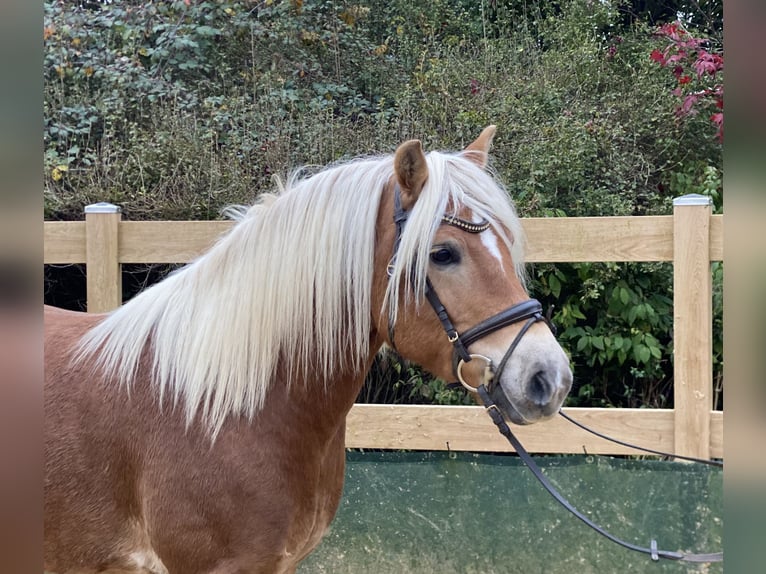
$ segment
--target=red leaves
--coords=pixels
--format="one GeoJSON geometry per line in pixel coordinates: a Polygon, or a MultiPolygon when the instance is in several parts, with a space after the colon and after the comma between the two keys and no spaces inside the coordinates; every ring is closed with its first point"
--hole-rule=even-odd
{"type": "Polygon", "coordinates": [[[678,83],[672,94],[683,99],[676,112],[679,117],[684,117],[698,113],[695,106],[705,104],[709,105],[713,104],[719,111],[710,115],[710,120],[717,128],[716,136],[721,142],[723,138],[723,87],[721,83],[714,84],[711,88],[709,81],[691,92],[694,75],[699,83],[706,77],[715,78],[718,73],[723,71],[724,63],[723,56],[709,52],[706,47],[711,43],[707,40],[693,37],[683,26],[681,22],[674,22],[660,27],[654,35],[666,39],[668,43],[664,50],[654,49],[649,56],[651,61],[658,63],[662,67],[673,65],[672,72],[678,83]],[[695,74],[685,73],[689,67],[695,74]]]}
{"type": "Polygon", "coordinates": [[[716,135],[718,140],[722,143],[723,141],[723,112],[718,112],[711,115],[710,119],[713,124],[717,126],[717,133],[716,135]]]}
{"type": "Polygon", "coordinates": [[[678,113],[680,116],[689,115],[693,112],[693,108],[695,104],[699,101],[703,94],[701,93],[692,93],[685,96],[680,107],[679,106],[678,113]]]}
{"type": "Polygon", "coordinates": [[[718,72],[723,70],[723,58],[716,54],[711,54],[703,50],[700,50],[697,56],[697,60],[694,62],[693,66],[699,78],[706,74],[713,76],[718,72]]]}
{"type": "Polygon", "coordinates": [[[650,59],[654,61],[659,63],[660,65],[665,66],[666,64],[665,56],[663,53],[656,49],[655,49],[651,52],[650,57],[650,59]]]}
{"type": "Polygon", "coordinates": [[[681,28],[681,23],[678,21],[672,23],[668,23],[661,26],[657,34],[669,37],[675,40],[679,40],[679,29],[686,36],[686,32],[681,28]]]}

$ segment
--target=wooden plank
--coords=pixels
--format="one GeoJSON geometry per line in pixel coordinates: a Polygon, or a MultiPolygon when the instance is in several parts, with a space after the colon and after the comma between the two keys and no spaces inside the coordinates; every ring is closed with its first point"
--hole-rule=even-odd
{"type": "MultiPolygon", "coordinates": [[[[513,452],[512,448],[496,429],[482,407],[477,406],[375,405],[356,404],[347,417],[346,446],[350,448],[366,448],[513,452]]],[[[671,410],[653,409],[593,409],[573,408],[564,411],[575,419],[617,438],[660,449],[673,449],[673,414],[671,410]]],[[[631,450],[596,437],[579,429],[561,417],[556,417],[548,421],[527,426],[513,426],[514,432],[530,452],[551,453],[584,453],[634,454],[631,450]]]]}
{"type": "MultiPolygon", "coordinates": [[[[646,217],[560,218],[525,218],[522,222],[528,236],[528,261],[533,262],[616,261],[668,261],[672,259],[672,218],[668,216],[646,217]]],[[[190,261],[209,248],[219,236],[229,230],[234,223],[227,221],[127,221],[121,223],[120,261],[124,263],[184,263],[190,261]]],[[[85,259],[85,231],[83,222],[44,222],[44,263],[82,263],[85,259]]],[[[710,222],[710,260],[723,260],[723,215],[713,215],[710,222]]]]}
{"type": "Polygon", "coordinates": [[[86,230],[84,221],[46,221],[43,226],[44,250],[43,264],[61,264],[84,263],[86,259],[86,230]]]}
{"type": "Polygon", "coordinates": [[[673,257],[673,216],[644,216],[638,217],[535,218],[521,219],[527,236],[527,260],[531,262],[593,262],[616,261],[671,261],[673,257]]]}
{"type": "Polygon", "coordinates": [[[723,228],[723,215],[720,214],[710,216],[710,261],[723,261],[724,257],[723,252],[723,239],[724,235],[723,228]]]}
{"type": "Polygon", "coordinates": [[[109,311],[118,307],[122,304],[122,287],[121,268],[118,259],[120,212],[116,206],[108,204],[97,204],[86,207],[86,269],[87,309],[89,313],[97,313],[109,311]]]}
{"type": "MultiPolygon", "coordinates": [[[[654,216],[650,217],[568,218],[528,218],[522,220],[528,239],[528,261],[533,262],[618,261],[668,261],[672,259],[672,216],[654,216]]],[[[177,263],[189,261],[210,247],[219,235],[227,231],[233,224],[227,221],[197,222],[169,222],[123,222],[120,260],[124,263],[177,263]]]]}
{"type": "MultiPolygon", "coordinates": [[[[512,448],[497,430],[481,406],[386,405],[355,404],[347,417],[346,447],[368,449],[444,450],[480,452],[513,452],[512,448]]],[[[674,412],[668,409],[566,408],[565,412],[575,420],[615,438],[649,448],[672,452],[674,444],[674,412]]],[[[513,426],[513,431],[528,450],[536,453],[634,455],[642,453],[599,438],[576,427],[561,417],[555,417],[548,421],[526,426],[513,426]]],[[[711,452],[712,456],[723,457],[722,424],[722,412],[710,412],[714,432],[711,452]]]]}
{"type": "Polygon", "coordinates": [[[708,197],[695,195],[674,199],[674,366],[675,453],[683,455],[704,458],[710,457],[710,411],[712,407],[712,277],[710,267],[709,246],[711,205],[708,197]]]}
{"type": "Polygon", "coordinates": [[[121,240],[118,260],[123,263],[185,263],[191,261],[211,247],[219,237],[230,229],[234,223],[230,221],[171,221],[139,222],[126,221],[121,223],[121,240]]]}

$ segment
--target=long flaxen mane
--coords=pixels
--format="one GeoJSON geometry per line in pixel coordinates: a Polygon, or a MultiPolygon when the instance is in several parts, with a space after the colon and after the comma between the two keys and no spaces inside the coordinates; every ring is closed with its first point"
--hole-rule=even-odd
{"type": "Polygon", "coordinates": [[[214,439],[228,415],[254,417],[261,408],[278,366],[293,374],[311,368],[314,378],[328,386],[338,368],[359,370],[368,356],[372,315],[387,310],[392,321],[399,312],[400,290],[405,285],[405,297],[423,290],[430,246],[441,218],[450,206],[471,208],[475,216],[487,218],[512,252],[519,276],[523,277],[523,242],[521,226],[506,192],[493,177],[460,154],[428,153],[429,177],[411,213],[399,247],[383,310],[371,310],[376,223],[382,192],[393,176],[393,156],[359,159],[331,166],[306,179],[296,172],[278,194],[239,212],[236,224],[207,253],[146,290],[109,315],[81,339],[77,360],[93,359],[95,367],[129,387],[133,381],[143,353],[149,350],[159,401],[170,395],[174,405],[182,404],[188,425],[200,414],[214,439]]]}

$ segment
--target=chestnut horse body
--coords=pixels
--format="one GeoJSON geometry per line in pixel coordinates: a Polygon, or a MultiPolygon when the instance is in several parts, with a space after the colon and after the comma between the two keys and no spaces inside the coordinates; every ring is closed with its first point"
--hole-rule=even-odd
{"type": "MultiPolygon", "coordinates": [[[[357,160],[325,169],[312,177],[291,180],[281,192],[238,214],[239,223],[206,254],[106,316],[45,309],[46,401],[45,570],[59,573],[132,572],[155,573],[291,573],[320,541],[336,512],[343,486],[345,421],[376,353],[386,344],[443,379],[454,379],[454,350],[433,310],[422,301],[426,281],[437,293],[459,333],[528,298],[522,279],[522,231],[507,194],[484,168],[495,126],[490,126],[461,153],[424,153],[418,141],[404,142],[394,156],[357,160]],[[398,232],[394,222],[395,192],[409,220],[398,232]]],[[[498,375],[493,397],[510,421],[525,425],[555,415],[572,385],[567,358],[544,323],[535,323],[516,341],[521,324],[499,327],[471,344],[469,351],[491,363],[508,363],[498,375]],[[513,342],[513,357],[503,357],[513,342]]],[[[461,374],[466,380],[487,375],[471,360],[461,374]]]]}

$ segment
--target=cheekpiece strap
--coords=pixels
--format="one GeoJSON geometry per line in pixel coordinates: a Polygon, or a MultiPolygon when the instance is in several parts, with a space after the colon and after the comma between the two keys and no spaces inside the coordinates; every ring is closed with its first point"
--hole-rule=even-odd
{"type": "MultiPolygon", "coordinates": [[[[449,316],[446,309],[438,297],[429,279],[426,277],[425,295],[435,312],[447,335],[449,342],[453,345],[456,355],[466,362],[470,361],[471,357],[462,341],[449,316]]],[[[395,183],[394,194],[394,221],[396,228],[396,233],[394,243],[394,251],[387,270],[388,274],[392,277],[395,260],[399,249],[405,224],[410,214],[402,207],[400,187],[395,183]]],[[[483,232],[490,227],[490,223],[485,219],[475,223],[453,216],[445,216],[440,219],[444,223],[456,227],[466,232],[475,234],[483,232]]],[[[395,350],[394,337],[394,327],[389,320],[388,330],[391,343],[395,350]]]]}

